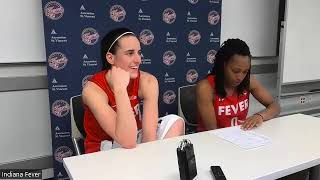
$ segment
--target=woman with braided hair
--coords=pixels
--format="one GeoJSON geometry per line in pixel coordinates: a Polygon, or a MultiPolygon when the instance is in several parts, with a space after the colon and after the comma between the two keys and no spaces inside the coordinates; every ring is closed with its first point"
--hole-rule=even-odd
{"type": "Polygon", "coordinates": [[[212,130],[214,129],[240,125],[242,129],[247,130],[260,126],[264,122],[277,116],[280,111],[280,107],[270,94],[258,81],[254,76],[250,74],[251,66],[251,54],[249,48],[245,42],[239,39],[229,39],[224,42],[216,54],[215,64],[211,71],[211,73],[204,79],[198,82],[196,89],[197,108],[199,115],[199,122],[198,131],[212,130]],[[265,109],[249,117],[247,117],[249,106],[249,95],[252,94],[259,102],[265,106],[265,109]]]}

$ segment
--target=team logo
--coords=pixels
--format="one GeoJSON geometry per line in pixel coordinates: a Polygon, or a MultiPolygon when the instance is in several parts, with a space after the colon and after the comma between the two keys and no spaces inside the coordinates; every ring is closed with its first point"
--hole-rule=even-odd
{"type": "Polygon", "coordinates": [[[196,70],[195,69],[191,69],[187,72],[186,76],[186,80],[190,83],[195,83],[196,82],[198,78],[198,74],[196,70]]]}
{"type": "Polygon", "coordinates": [[[199,32],[200,31],[194,30],[190,31],[190,32],[188,36],[188,40],[190,44],[195,45],[199,43],[201,38],[201,36],[199,32]]]}
{"type": "Polygon", "coordinates": [[[113,5],[110,9],[109,11],[110,15],[110,17],[113,21],[118,22],[120,22],[124,20],[126,15],[126,12],[124,8],[120,5],[113,5]]]}
{"type": "Polygon", "coordinates": [[[192,4],[197,4],[198,2],[198,0],[187,0],[192,4]]]}
{"type": "Polygon", "coordinates": [[[63,117],[68,114],[70,110],[70,106],[69,105],[66,101],[62,100],[56,100],[52,105],[51,109],[52,113],[53,114],[58,117],[63,117]]]}
{"type": "Polygon", "coordinates": [[[154,36],[152,32],[148,29],[145,29],[141,31],[139,38],[141,43],[145,45],[149,45],[153,42],[154,38],[154,36]]]}
{"type": "Polygon", "coordinates": [[[163,21],[168,24],[171,24],[175,22],[176,18],[176,14],[174,10],[170,8],[166,8],[163,12],[163,21]]]}
{"type": "Polygon", "coordinates": [[[163,99],[164,103],[168,104],[172,104],[175,100],[176,96],[175,92],[171,90],[166,91],[163,95],[163,99]]]}
{"type": "Polygon", "coordinates": [[[63,158],[69,157],[72,156],[73,152],[72,151],[69,147],[65,146],[61,146],[57,148],[54,153],[55,160],[61,163],[63,162],[63,158]]]}
{"type": "Polygon", "coordinates": [[[62,5],[58,2],[54,1],[52,1],[48,2],[45,6],[44,9],[45,17],[46,15],[49,19],[56,20],[60,19],[63,15],[64,13],[64,9],[62,5]]]}
{"type": "Polygon", "coordinates": [[[216,25],[219,21],[220,20],[220,16],[218,12],[216,11],[210,11],[208,15],[208,23],[212,25],[216,25]]]}
{"type": "Polygon", "coordinates": [[[176,60],[176,56],[174,52],[169,50],[170,51],[166,51],[163,55],[163,63],[169,66],[173,64],[174,64],[175,60],[176,60]]]}
{"type": "Polygon", "coordinates": [[[48,58],[48,63],[50,67],[56,70],[60,70],[64,68],[66,65],[68,61],[68,60],[64,54],[60,52],[55,52],[51,54],[48,58]]]}
{"type": "Polygon", "coordinates": [[[92,76],[93,75],[89,75],[85,76],[82,80],[82,87],[86,86],[85,85],[92,76]]]}
{"type": "Polygon", "coordinates": [[[82,32],[81,37],[83,42],[88,45],[92,45],[96,44],[99,38],[99,34],[98,33],[95,29],[91,28],[85,28],[82,32]]]}
{"type": "Polygon", "coordinates": [[[215,50],[211,49],[212,50],[208,51],[207,56],[207,62],[210,62],[208,63],[213,64],[215,59],[215,56],[217,52],[215,50]]]}

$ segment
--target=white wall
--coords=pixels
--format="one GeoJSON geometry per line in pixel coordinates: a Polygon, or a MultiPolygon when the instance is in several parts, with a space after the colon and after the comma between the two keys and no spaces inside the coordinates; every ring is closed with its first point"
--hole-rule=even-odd
{"type": "Polygon", "coordinates": [[[306,81],[320,81],[320,65],[319,61],[320,39],[320,25],[319,21],[320,13],[320,0],[303,0],[305,1],[297,0],[288,0],[286,7],[286,13],[284,33],[284,39],[283,60],[282,83],[286,84],[290,83],[294,83],[306,81]]]}
{"type": "Polygon", "coordinates": [[[43,27],[41,0],[1,0],[0,3],[1,6],[0,17],[1,26],[0,31],[0,63],[30,62],[45,62],[44,32],[43,27]]]}
{"type": "Polygon", "coordinates": [[[39,90],[16,91],[6,92],[0,92],[0,112],[1,116],[0,125],[0,155],[0,164],[24,160],[52,155],[51,140],[51,130],[49,112],[49,108],[48,89],[41,89],[39,90]]]}
{"type": "Polygon", "coordinates": [[[256,57],[272,56],[276,56],[277,46],[278,20],[279,0],[222,0],[222,7],[221,30],[221,43],[229,38],[239,38],[247,42],[251,50],[252,55],[256,57]]]}

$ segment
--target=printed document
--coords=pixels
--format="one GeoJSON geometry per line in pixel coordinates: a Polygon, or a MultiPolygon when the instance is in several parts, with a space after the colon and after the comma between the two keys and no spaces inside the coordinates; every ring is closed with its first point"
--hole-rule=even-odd
{"type": "Polygon", "coordinates": [[[250,149],[260,147],[265,145],[271,142],[271,139],[268,137],[257,133],[250,130],[249,131],[245,131],[241,129],[240,130],[240,126],[235,126],[233,127],[225,128],[214,130],[216,131],[211,131],[210,134],[213,134],[221,138],[239,146],[242,148],[246,149],[250,149]]]}

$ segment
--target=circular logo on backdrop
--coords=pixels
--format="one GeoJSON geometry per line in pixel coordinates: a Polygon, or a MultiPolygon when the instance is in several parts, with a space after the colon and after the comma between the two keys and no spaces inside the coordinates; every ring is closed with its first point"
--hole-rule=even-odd
{"type": "Polygon", "coordinates": [[[113,5],[110,9],[109,11],[110,15],[110,17],[113,21],[118,22],[120,22],[124,20],[126,15],[126,12],[124,8],[120,5],[113,5]]]}
{"type": "Polygon", "coordinates": [[[56,100],[52,105],[51,109],[52,113],[53,114],[58,117],[63,117],[69,113],[70,109],[70,107],[68,103],[64,100],[56,100]]]}
{"type": "Polygon", "coordinates": [[[82,80],[82,87],[86,86],[85,85],[88,81],[93,75],[89,75],[85,76],[82,80]]]}
{"type": "Polygon", "coordinates": [[[176,60],[176,56],[174,52],[169,50],[170,51],[166,51],[163,55],[163,63],[169,66],[173,64],[174,64],[175,60],[176,60]]]}
{"type": "Polygon", "coordinates": [[[188,40],[190,44],[195,45],[199,43],[201,38],[201,36],[199,32],[200,31],[194,30],[192,30],[188,35],[188,40]]]}
{"type": "Polygon", "coordinates": [[[198,74],[196,70],[195,69],[191,69],[187,72],[186,76],[186,80],[190,83],[195,83],[196,82],[198,78],[198,74]]]}
{"type": "Polygon", "coordinates": [[[192,4],[197,4],[198,2],[198,0],[187,0],[192,4]]]}
{"type": "Polygon", "coordinates": [[[163,95],[163,102],[167,104],[171,104],[175,101],[176,95],[174,91],[170,90],[166,91],[163,95]]]}
{"type": "Polygon", "coordinates": [[[163,15],[163,21],[168,24],[171,24],[175,22],[176,18],[176,14],[174,10],[170,8],[166,8],[163,12],[162,17],[163,15]]]}
{"type": "Polygon", "coordinates": [[[215,25],[219,22],[220,18],[220,16],[218,12],[216,11],[210,11],[208,15],[208,20],[209,24],[214,25],[215,25]]]}
{"type": "Polygon", "coordinates": [[[44,9],[45,17],[46,15],[49,19],[56,20],[60,19],[63,15],[64,13],[64,9],[62,5],[58,2],[54,1],[50,1],[45,5],[44,9]]]}
{"type": "Polygon", "coordinates": [[[61,163],[63,162],[63,158],[69,157],[72,156],[73,152],[72,151],[69,147],[65,146],[61,146],[57,148],[54,153],[55,160],[61,163]]]}
{"type": "Polygon", "coordinates": [[[49,55],[48,59],[48,63],[50,67],[56,70],[60,70],[64,68],[66,65],[68,61],[68,60],[64,54],[60,52],[55,52],[50,55],[49,55]]]}
{"type": "Polygon", "coordinates": [[[95,29],[91,28],[85,28],[82,32],[81,37],[83,42],[88,45],[92,45],[96,44],[99,38],[99,34],[98,33],[95,29]]]}
{"type": "Polygon", "coordinates": [[[208,51],[207,56],[207,62],[210,62],[208,63],[213,64],[215,59],[215,56],[217,52],[214,50],[212,49],[208,51]]]}
{"type": "Polygon", "coordinates": [[[141,31],[139,38],[141,43],[145,45],[149,45],[153,42],[154,38],[154,36],[152,32],[150,31],[152,30],[146,29],[145,29],[141,31]]]}

